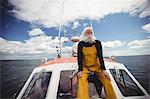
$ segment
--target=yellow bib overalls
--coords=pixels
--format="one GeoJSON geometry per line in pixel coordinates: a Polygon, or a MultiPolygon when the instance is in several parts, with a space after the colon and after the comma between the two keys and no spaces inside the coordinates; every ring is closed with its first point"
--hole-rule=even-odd
{"type": "Polygon", "coordinates": [[[88,99],[90,98],[88,92],[88,80],[87,82],[88,74],[91,72],[95,72],[95,73],[99,79],[102,83],[104,87],[105,93],[105,98],[108,99],[117,99],[116,96],[116,95],[111,84],[111,81],[110,81],[102,75],[102,73],[99,61],[97,57],[97,51],[95,45],[91,46],[93,47],[83,47],[82,50],[84,59],[83,60],[83,73],[82,77],[78,79],[78,90],[77,99],[88,99]]]}

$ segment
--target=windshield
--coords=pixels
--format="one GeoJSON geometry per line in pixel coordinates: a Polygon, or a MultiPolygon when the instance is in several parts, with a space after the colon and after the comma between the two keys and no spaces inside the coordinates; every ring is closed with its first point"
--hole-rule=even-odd
{"type": "Polygon", "coordinates": [[[121,92],[123,96],[140,96],[144,95],[144,94],[136,84],[127,73],[125,70],[121,69],[110,69],[110,71],[115,81],[121,92]]]}
{"type": "MultiPolygon", "coordinates": [[[[66,70],[68,71],[62,71],[60,75],[60,79],[59,84],[57,95],[57,99],[76,99],[77,97],[77,91],[78,87],[77,82],[77,76],[73,74],[77,71],[70,70],[66,70]]],[[[89,93],[90,97],[94,97],[98,98],[99,96],[93,83],[91,83],[92,81],[90,80],[94,79],[95,80],[95,78],[93,78],[90,74],[89,76],[89,80],[90,78],[89,85],[89,93]]]]}
{"type": "Polygon", "coordinates": [[[22,95],[22,99],[45,99],[46,95],[46,94],[50,80],[51,76],[52,73],[50,72],[38,72],[40,73],[35,73],[26,90],[23,96],[22,95]]]}

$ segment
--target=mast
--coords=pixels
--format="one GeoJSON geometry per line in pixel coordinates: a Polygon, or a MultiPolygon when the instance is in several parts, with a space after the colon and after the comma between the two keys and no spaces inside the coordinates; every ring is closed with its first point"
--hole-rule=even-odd
{"type": "Polygon", "coordinates": [[[88,4],[87,0],[85,0],[86,5],[87,9],[87,14],[89,15],[87,15],[89,18],[90,23],[90,27],[93,29],[92,19],[91,21],[90,17],[90,13],[88,4]]]}
{"type": "MultiPolygon", "coordinates": [[[[62,57],[61,56],[61,31],[62,25],[61,24],[63,23],[61,23],[59,24],[59,28],[58,39],[59,40],[58,47],[56,47],[57,49],[58,58],[62,57]]],[[[63,20],[63,16],[64,6],[65,0],[63,0],[62,9],[61,11],[60,22],[63,20]]]]}

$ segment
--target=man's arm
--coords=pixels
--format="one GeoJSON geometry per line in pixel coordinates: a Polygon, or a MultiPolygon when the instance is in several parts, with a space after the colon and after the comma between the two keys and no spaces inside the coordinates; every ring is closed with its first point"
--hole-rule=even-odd
{"type": "Polygon", "coordinates": [[[79,42],[78,47],[78,59],[77,57],[78,61],[78,64],[79,68],[78,69],[79,71],[83,71],[82,64],[83,55],[82,50],[83,45],[82,42],[79,42]]]}
{"type": "Polygon", "coordinates": [[[103,70],[106,70],[104,63],[103,57],[102,46],[100,41],[98,40],[96,40],[97,53],[97,55],[99,59],[101,66],[102,71],[103,70]]]}

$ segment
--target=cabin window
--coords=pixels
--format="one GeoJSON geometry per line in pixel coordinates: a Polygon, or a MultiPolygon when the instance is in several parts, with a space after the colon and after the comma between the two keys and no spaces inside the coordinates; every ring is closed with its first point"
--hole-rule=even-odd
{"type": "MultiPolygon", "coordinates": [[[[60,79],[59,84],[57,95],[57,99],[68,99],[66,98],[71,99],[69,98],[73,99],[76,99],[77,97],[77,91],[78,87],[77,82],[77,78],[76,74],[73,78],[71,75],[72,75],[74,71],[72,70],[68,70],[66,71],[62,71],[60,75],[60,79]]],[[[96,98],[100,97],[99,96],[93,83],[89,83],[89,93],[90,97],[96,98]]],[[[93,79],[92,77],[91,79],[93,79]]]]}
{"type": "Polygon", "coordinates": [[[22,95],[22,99],[45,99],[47,91],[51,76],[52,72],[38,72],[40,73],[35,73],[26,90],[23,96],[22,95]]]}
{"type": "Polygon", "coordinates": [[[127,73],[125,70],[121,69],[110,69],[110,71],[116,83],[122,94],[122,95],[127,97],[128,96],[141,96],[145,94],[141,91],[141,90],[131,78],[127,73]]]}

